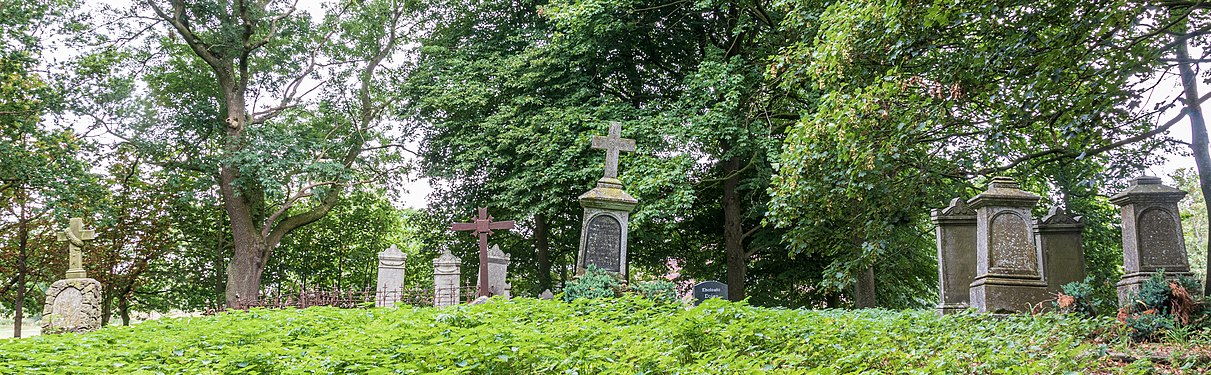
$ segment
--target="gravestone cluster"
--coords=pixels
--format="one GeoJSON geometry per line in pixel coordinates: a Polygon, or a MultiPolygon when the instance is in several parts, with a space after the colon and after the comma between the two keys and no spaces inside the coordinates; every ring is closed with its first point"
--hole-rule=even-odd
{"type": "MultiPolygon", "coordinates": [[[[1020,189],[1012,179],[997,176],[990,183],[988,189],[970,200],[954,199],[947,207],[932,211],[932,221],[936,224],[940,297],[939,312],[946,314],[969,308],[982,312],[1006,313],[1025,312],[1051,299],[1066,284],[1083,280],[1086,274],[1082,241],[1083,219],[1057,207],[1051,207],[1044,217],[1036,219],[1030,214],[1041,197],[1020,189]]],[[[1161,184],[1158,177],[1142,177],[1134,180],[1129,188],[1111,198],[1111,202],[1122,207],[1124,264],[1127,271],[1118,285],[1120,302],[1125,302],[1128,294],[1154,273],[1162,269],[1171,277],[1190,275],[1176,203],[1184,196],[1184,192],[1161,184]]]]}

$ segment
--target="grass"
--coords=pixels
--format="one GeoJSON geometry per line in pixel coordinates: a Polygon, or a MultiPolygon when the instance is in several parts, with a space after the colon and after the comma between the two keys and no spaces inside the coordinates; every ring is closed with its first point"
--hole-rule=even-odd
{"type": "Polygon", "coordinates": [[[448,308],[256,310],[203,317],[168,318],[126,327],[109,327],[87,334],[50,335],[20,340],[0,340],[0,373],[266,374],[423,373],[462,374],[677,374],[1006,373],[1135,373],[1200,366],[1198,362],[1155,363],[1156,357],[1122,355],[1123,350],[1134,348],[1122,341],[1113,320],[1076,318],[1056,315],[996,317],[964,314],[940,317],[932,311],[818,311],[759,308],[715,299],[693,308],[629,297],[620,299],[578,300],[571,303],[528,299],[498,300],[481,305],[448,308]]]}

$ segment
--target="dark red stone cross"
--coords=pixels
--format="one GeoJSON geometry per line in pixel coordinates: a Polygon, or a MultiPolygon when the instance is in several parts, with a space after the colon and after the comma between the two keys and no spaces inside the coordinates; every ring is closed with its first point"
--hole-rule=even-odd
{"type": "Polygon", "coordinates": [[[472,223],[452,223],[451,230],[458,231],[471,231],[478,236],[479,242],[479,272],[477,289],[477,296],[486,296],[490,295],[488,283],[488,250],[487,239],[492,230],[506,230],[514,228],[515,221],[492,221],[492,217],[488,215],[486,208],[478,208],[478,217],[474,219],[472,223]]]}

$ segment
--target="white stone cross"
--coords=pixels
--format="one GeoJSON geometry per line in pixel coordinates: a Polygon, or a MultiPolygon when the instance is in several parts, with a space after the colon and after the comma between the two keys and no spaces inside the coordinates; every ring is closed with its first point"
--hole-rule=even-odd
{"type": "Polygon", "coordinates": [[[618,170],[618,160],[620,151],[629,152],[634,152],[636,149],[636,144],[634,139],[621,138],[621,122],[611,122],[609,127],[608,136],[593,136],[591,140],[591,145],[593,149],[602,149],[606,150],[606,157],[604,178],[617,178],[618,170]]]}
{"type": "Polygon", "coordinates": [[[69,253],[69,268],[66,273],[66,279],[86,278],[86,273],[82,266],[82,248],[84,245],[83,241],[95,239],[94,230],[82,230],[82,218],[70,218],[68,228],[57,234],[58,241],[68,241],[69,253]]]}

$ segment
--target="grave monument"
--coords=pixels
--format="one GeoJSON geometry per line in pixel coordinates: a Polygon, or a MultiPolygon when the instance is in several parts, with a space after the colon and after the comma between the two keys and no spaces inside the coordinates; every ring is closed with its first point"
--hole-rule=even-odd
{"type": "Polygon", "coordinates": [[[478,209],[478,217],[474,219],[472,223],[453,223],[450,230],[459,231],[469,231],[478,236],[479,242],[479,266],[477,289],[477,297],[492,296],[492,290],[489,284],[489,249],[487,243],[488,235],[492,234],[492,230],[505,230],[512,229],[516,224],[512,221],[493,221],[493,217],[487,214],[487,209],[482,207],[478,209]]]}
{"type": "Polygon", "coordinates": [[[101,296],[102,286],[98,281],[88,278],[82,264],[82,249],[86,241],[94,239],[94,232],[90,230],[82,230],[82,218],[70,218],[68,228],[57,234],[58,240],[67,242],[69,253],[69,266],[64,279],[54,282],[47,291],[41,324],[43,333],[86,332],[101,328],[101,296]]]}
{"type": "Polygon", "coordinates": [[[401,299],[405,280],[405,267],[406,255],[397,249],[395,245],[391,245],[389,248],[378,254],[378,265],[376,299],[376,307],[392,307],[401,299]]]}
{"type": "Polygon", "coordinates": [[[511,259],[510,255],[504,253],[497,245],[493,245],[488,252],[488,282],[491,295],[498,295],[510,298],[511,285],[507,284],[507,272],[511,259]]]}
{"type": "Polygon", "coordinates": [[[1138,290],[1141,284],[1162,268],[1167,278],[1192,277],[1188,261],[1177,203],[1186,195],[1184,191],[1161,184],[1161,178],[1144,176],[1132,181],[1128,189],[1111,197],[1110,201],[1121,207],[1124,262],[1124,274],[1117,285],[1120,305],[1128,303],[1131,293],[1138,290]]]}
{"type": "Polygon", "coordinates": [[[632,152],[637,149],[634,139],[621,138],[621,123],[611,121],[607,136],[593,136],[592,141],[592,148],[606,150],[604,174],[598,181],[596,187],[580,196],[579,201],[585,211],[583,219],[579,251],[577,259],[577,274],[583,274],[587,265],[594,265],[600,269],[622,274],[626,279],[627,271],[627,246],[629,215],[636,205],[638,201],[626,192],[622,183],[618,178],[618,160],[620,152],[632,152]]]}
{"type": "Polygon", "coordinates": [[[970,305],[980,312],[1007,313],[1018,312],[1029,312],[1034,305],[1049,299],[1046,282],[1043,277],[1042,255],[1035,243],[1031,210],[1041,198],[1037,195],[1021,190],[1016,182],[1006,177],[994,177],[988,189],[971,200],[969,205],[976,211],[976,275],[970,287],[970,305]]]}
{"type": "Polygon", "coordinates": [[[942,314],[949,314],[966,309],[969,305],[970,286],[976,275],[976,212],[968,206],[967,202],[961,198],[955,198],[947,208],[932,210],[931,219],[936,225],[940,302],[936,309],[942,314]]]}
{"type": "Polygon", "coordinates": [[[461,277],[461,259],[453,254],[447,249],[433,261],[434,269],[434,307],[457,305],[461,297],[460,281],[461,277]]]}
{"type": "Polygon", "coordinates": [[[1052,206],[1047,215],[1037,220],[1035,226],[1036,240],[1044,257],[1044,277],[1048,285],[1047,290],[1049,294],[1061,293],[1063,285],[1074,282],[1082,282],[1086,275],[1082,231],[1084,227],[1081,216],[1073,216],[1067,210],[1052,206]]]}

